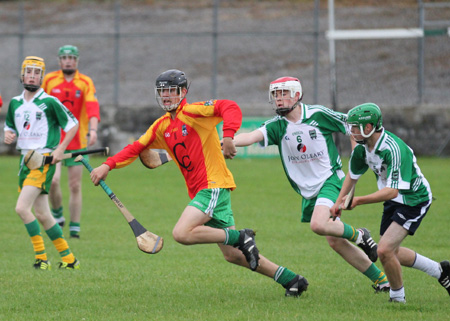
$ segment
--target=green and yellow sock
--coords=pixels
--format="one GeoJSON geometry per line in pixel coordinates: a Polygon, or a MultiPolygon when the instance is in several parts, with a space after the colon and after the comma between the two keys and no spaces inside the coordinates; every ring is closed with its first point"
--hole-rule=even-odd
{"type": "Polygon", "coordinates": [[[73,222],[71,221],[69,225],[70,236],[78,235],[80,231],[80,223],[78,222],[73,222]]]}
{"type": "Polygon", "coordinates": [[[54,225],[54,226],[47,230],[46,231],[47,234],[53,243],[55,247],[59,253],[61,257],[63,262],[72,263],[76,260],[74,256],[71,252],[68,245],[67,241],[64,238],[61,227],[57,224],[54,225]]]}
{"type": "Polygon", "coordinates": [[[227,228],[222,229],[224,230],[226,234],[226,238],[223,244],[227,245],[231,245],[233,246],[237,244],[238,244],[240,232],[239,231],[227,228]]]}
{"type": "Polygon", "coordinates": [[[31,240],[35,254],[35,259],[47,260],[47,255],[45,249],[44,241],[41,233],[40,226],[37,220],[35,218],[35,220],[25,225],[26,228],[31,240]]]}
{"type": "Polygon", "coordinates": [[[342,238],[348,239],[350,241],[355,242],[357,239],[359,235],[359,231],[353,227],[345,223],[343,223],[344,225],[344,234],[343,232],[342,238]]]}
{"type": "Polygon", "coordinates": [[[285,267],[279,266],[274,276],[274,280],[278,283],[284,286],[285,286],[291,281],[295,278],[296,274],[285,267]]]}
{"type": "Polygon", "coordinates": [[[388,280],[384,272],[382,272],[373,262],[371,265],[363,274],[369,278],[373,283],[378,284],[383,284],[388,283],[388,280]]]}
{"type": "Polygon", "coordinates": [[[54,218],[61,218],[63,215],[63,206],[62,206],[57,209],[51,209],[52,214],[54,218]]]}

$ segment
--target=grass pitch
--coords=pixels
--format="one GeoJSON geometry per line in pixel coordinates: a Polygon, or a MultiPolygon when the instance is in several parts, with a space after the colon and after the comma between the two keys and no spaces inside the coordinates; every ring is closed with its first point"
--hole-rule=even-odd
{"type": "MultiPolygon", "coordinates": [[[[60,257],[45,234],[45,240],[49,258],[53,265],[52,271],[36,271],[31,267],[34,259],[31,243],[24,226],[14,211],[17,195],[18,157],[1,157],[2,167],[0,190],[2,197],[0,236],[1,247],[0,258],[0,320],[317,320],[448,320],[450,309],[449,296],[436,280],[419,271],[403,268],[407,300],[407,305],[388,304],[388,294],[374,294],[369,280],[351,267],[329,248],[325,239],[312,233],[308,224],[300,223],[301,198],[291,189],[285,177],[278,159],[237,159],[227,162],[239,187],[231,194],[237,228],[249,227],[257,230],[256,240],[261,253],[271,260],[307,277],[311,287],[299,299],[285,298],[283,288],[271,279],[225,262],[216,245],[184,246],[176,243],[171,236],[172,229],[189,200],[181,174],[172,162],[154,170],[145,169],[138,161],[126,168],[112,171],[107,180],[108,185],[135,217],[148,229],[165,238],[164,249],[157,255],[147,255],[137,248],[134,236],[126,221],[101,188],[93,186],[86,170],[83,177],[83,210],[80,240],[68,239],[69,245],[81,263],[81,271],[59,271],[56,267],[60,257]]],[[[436,200],[415,236],[407,238],[404,245],[438,261],[450,258],[448,210],[450,206],[448,195],[450,188],[448,159],[419,159],[419,165],[431,184],[436,200]]],[[[357,227],[364,226],[371,230],[375,240],[379,239],[378,232],[382,206],[374,203],[343,214],[343,220],[357,227]]],[[[357,186],[356,195],[376,190],[374,176],[368,172],[357,186]]],[[[63,189],[66,220],[68,218],[68,188],[63,189]]],[[[98,166],[104,158],[91,158],[92,167],[98,166]]],[[[63,170],[62,185],[67,187],[67,173],[63,170]]],[[[63,231],[68,237],[69,233],[67,225],[63,231]]]]}

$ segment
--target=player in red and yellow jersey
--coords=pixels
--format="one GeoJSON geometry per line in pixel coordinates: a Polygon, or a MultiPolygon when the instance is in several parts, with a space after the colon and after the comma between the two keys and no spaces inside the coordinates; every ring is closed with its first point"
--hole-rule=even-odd
{"type": "Polygon", "coordinates": [[[212,243],[217,243],[227,261],[247,268],[273,278],[285,287],[287,296],[298,296],[307,289],[308,283],[303,276],[298,275],[286,268],[275,264],[260,254],[255,244],[254,231],[250,229],[236,230],[231,206],[230,193],[236,187],[233,177],[226,164],[225,158],[231,159],[237,154],[233,139],[234,135],[241,125],[242,115],[240,108],[233,100],[213,100],[188,104],[185,97],[188,91],[188,83],[184,72],[173,69],[163,73],[157,78],[155,91],[158,103],[167,113],[155,121],[141,137],[91,172],[91,180],[97,185],[101,179],[105,179],[111,169],[123,167],[132,163],[144,149],[165,149],[177,165],[184,176],[191,201],[181,215],[173,230],[173,236],[176,241],[185,245],[212,243]],[[223,120],[223,155],[219,137],[215,126],[223,120]]]}
{"type": "MultiPolygon", "coordinates": [[[[97,140],[97,130],[100,119],[99,104],[95,95],[96,91],[92,79],[78,71],[79,52],[77,47],[70,45],[60,47],[58,54],[59,58],[60,70],[52,72],[46,75],[42,86],[45,92],[58,98],[72,113],[79,121],[79,129],[76,135],[72,140],[67,148],[66,153],[71,153],[77,151],[86,150],[88,146],[94,145],[97,140]]],[[[71,237],[79,238],[82,203],[81,183],[82,173],[82,166],[71,158],[62,162],[68,169],[70,196],[69,202],[70,218],[69,228],[71,237]]],[[[62,194],[60,185],[61,169],[61,163],[58,163],[50,192],[50,200],[53,214],[58,223],[63,227],[65,222],[63,214],[62,199],[62,194]]],[[[64,133],[62,133],[62,139],[64,139],[64,133]]]]}

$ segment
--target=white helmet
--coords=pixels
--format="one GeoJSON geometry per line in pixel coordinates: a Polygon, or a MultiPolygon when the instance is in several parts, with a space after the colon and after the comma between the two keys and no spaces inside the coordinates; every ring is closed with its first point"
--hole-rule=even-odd
{"type": "Polygon", "coordinates": [[[276,100],[276,91],[283,90],[288,90],[290,93],[290,98],[294,98],[297,92],[299,94],[299,98],[297,102],[291,107],[287,108],[276,108],[276,113],[282,116],[284,116],[295,108],[301,100],[303,95],[302,88],[301,84],[298,78],[290,77],[282,77],[275,80],[270,83],[269,92],[269,102],[274,104],[276,100]]]}

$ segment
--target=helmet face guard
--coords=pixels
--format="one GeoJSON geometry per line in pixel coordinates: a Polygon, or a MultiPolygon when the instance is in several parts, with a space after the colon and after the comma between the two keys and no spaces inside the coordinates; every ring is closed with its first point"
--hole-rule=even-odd
{"type": "Polygon", "coordinates": [[[171,69],[166,71],[159,75],[156,80],[155,87],[155,94],[158,105],[164,110],[168,112],[172,111],[177,109],[181,102],[185,97],[187,93],[183,96],[183,92],[182,89],[184,88],[188,89],[188,84],[187,79],[185,73],[179,70],[175,69],[171,69]]]}
{"type": "Polygon", "coordinates": [[[293,105],[289,107],[281,108],[275,106],[275,111],[278,115],[283,116],[287,115],[290,112],[299,104],[303,96],[302,87],[299,79],[292,77],[281,77],[270,83],[269,92],[269,101],[271,104],[276,105],[276,101],[280,99],[291,99],[295,97],[296,93],[299,93],[299,98],[293,105]]]}
{"type": "MultiPolygon", "coordinates": [[[[359,105],[351,109],[348,113],[348,117],[347,122],[350,126],[359,128],[361,136],[367,139],[372,136],[375,131],[381,131],[383,127],[382,126],[382,116],[380,108],[376,104],[370,103],[364,103],[366,104],[359,105]],[[365,126],[368,124],[372,124],[373,128],[370,133],[366,134],[364,132],[365,126]]],[[[356,141],[359,143],[365,143],[365,139],[364,141],[356,141]]]]}
{"type": "Polygon", "coordinates": [[[78,48],[76,46],[70,45],[66,45],[61,47],[60,47],[58,51],[58,55],[60,62],[60,64],[62,59],[73,59],[75,62],[75,68],[69,68],[71,69],[64,68],[61,64],[61,68],[64,74],[69,75],[73,74],[78,68],[79,54],[78,48]]]}
{"type": "Polygon", "coordinates": [[[31,92],[37,91],[42,83],[44,77],[45,71],[45,64],[43,59],[39,57],[35,56],[27,56],[22,64],[21,75],[21,81],[25,89],[31,92]],[[39,71],[39,75],[40,79],[38,84],[25,84],[24,80],[26,74],[30,74],[34,76],[36,75],[36,71],[39,71]]]}

